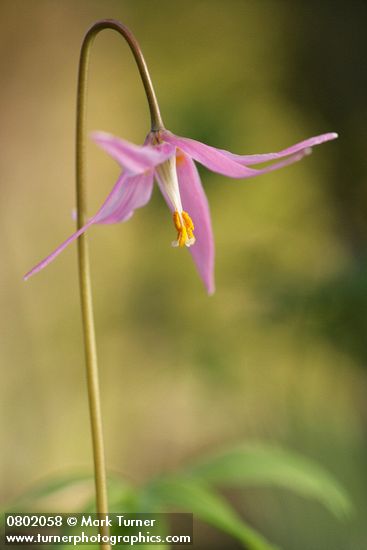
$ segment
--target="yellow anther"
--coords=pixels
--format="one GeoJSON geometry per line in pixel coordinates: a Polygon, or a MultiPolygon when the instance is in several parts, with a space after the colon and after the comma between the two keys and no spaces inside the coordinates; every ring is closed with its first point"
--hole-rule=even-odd
{"type": "Polygon", "coordinates": [[[184,228],[183,226],[178,235],[178,241],[179,247],[184,247],[188,239],[187,231],[185,227],[184,228]]]}
{"type": "Polygon", "coordinates": [[[175,227],[179,233],[181,231],[182,225],[180,215],[176,210],[173,214],[173,220],[175,227]]]}
{"type": "Polygon", "coordinates": [[[188,213],[175,211],[173,214],[173,221],[176,229],[178,233],[177,237],[177,241],[173,242],[173,246],[177,246],[181,247],[185,246],[185,245],[189,247],[195,243],[195,238],[193,233],[194,225],[188,213]]]}
{"type": "Polygon", "coordinates": [[[194,226],[193,222],[191,218],[187,212],[183,211],[182,216],[187,232],[189,244],[190,246],[195,243],[194,230],[194,226]]]}
{"type": "Polygon", "coordinates": [[[186,228],[192,230],[192,231],[194,230],[194,226],[193,222],[191,218],[187,212],[183,211],[182,213],[182,217],[184,221],[186,228]]]}

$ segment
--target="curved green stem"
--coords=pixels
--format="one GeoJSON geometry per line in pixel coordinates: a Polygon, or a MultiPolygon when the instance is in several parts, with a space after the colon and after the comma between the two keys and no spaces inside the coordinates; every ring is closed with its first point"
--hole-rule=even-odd
{"type": "MultiPolygon", "coordinates": [[[[97,513],[105,515],[108,513],[108,502],[102,420],[97,357],[93,310],[92,294],[87,236],[83,233],[78,240],[78,258],[81,305],[84,339],[88,395],[93,449],[97,513]]],[[[85,146],[86,130],[86,95],[89,59],[91,46],[96,35],[104,29],[111,29],[116,31],[124,37],[128,43],[136,61],[145,90],[151,115],[151,129],[155,131],[161,129],[163,125],[157,101],[146,64],[138,44],[131,32],[124,25],[114,20],[101,20],[94,24],[87,33],[82,44],[79,65],[77,100],[76,147],[76,188],[77,210],[77,228],[81,228],[86,222],[85,146]]],[[[101,535],[109,535],[108,527],[101,527],[101,535]]],[[[101,547],[105,550],[110,548],[109,544],[101,543],[101,547]]]]}

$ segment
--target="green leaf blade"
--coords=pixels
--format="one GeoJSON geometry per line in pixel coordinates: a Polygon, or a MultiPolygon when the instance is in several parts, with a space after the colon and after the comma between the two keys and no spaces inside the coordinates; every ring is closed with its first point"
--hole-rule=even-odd
{"type": "Polygon", "coordinates": [[[265,538],[245,523],[242,520],[228,503],[206,485],[193,478],[175,476],[177,477],[166,477],[157,480],[146,488],[148,498],[152,502],[161,507],[176,508],[189,512],[202,521],[212,525],[242,542],[246,548],[253,550],[279,550],[277,547],[267,542],[265,538]]]}
{"type": "Polygon", "coordinates": [[[208,484],[231,486],[272,486],[288,489],[302,496],[317,500],[339,518],[346,517],[352,511],[352,505],[343,487],[323,468],[313,461],[293,452],[274,446],[257,443],[255,444],[245,444],[196,464],[187,470],[189,474],[198,479],[205,480],[208,484]]]}

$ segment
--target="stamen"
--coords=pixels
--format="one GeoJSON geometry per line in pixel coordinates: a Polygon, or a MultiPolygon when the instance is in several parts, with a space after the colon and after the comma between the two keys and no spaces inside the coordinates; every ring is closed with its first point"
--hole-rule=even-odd
{"type": "Polygon", "coordinates": [[[180,214],[176,211],[173,214],[173,218],[174,224],[178,232],[180,231],[182,227],[180,214]]]}
{"type": "Polygon", "coordinates": [[[172,246],[177,247],[181,247],[185,246],[190,247],[195,243],[194,230],[194,225],[191,218],[188,213],[183,211],[180,214],[178,211],[174,211],[173,216],[173,221],[178,234],[177,235],[177,240],[172,243],[172,246]]]}

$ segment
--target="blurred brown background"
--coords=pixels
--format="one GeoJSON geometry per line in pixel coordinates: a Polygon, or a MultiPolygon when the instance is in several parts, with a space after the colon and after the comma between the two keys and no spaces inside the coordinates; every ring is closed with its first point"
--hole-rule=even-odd
{"type": "MultiPolygon", "coordinates": [[[[247,438],[275,441],[298,450],[327,467],[348,488],[357,510],[351,521],[340,525],[324,509],[283,492],[252,489],[245,494],[244,517],[286,549],[361,550],[367,544],[366,509],[367,412],[366,407],[366,87],[365,65],[367,9],[364,2],[312,2],[229,0],[144,1],[1,0],[0,90],[1,276],[1,498],[3,505],[44,475],[91,467],[89,426],[84,378],[75,245],[46,270],[24,284],[21,276],[73,231],[75,91],[79,50],[85,30],[98,18],[118,18],[130,27],[139,39],[154,81],[167,129],[239,153],[269,152],[325,131],[338,131],[340,140],[320,147],[302,163],[252,181],[233,181],[200,169],[211,206],[216,242],[216,294],[208,299],[188,255],[169,248],[173,235],[169,212],[156,189],[152,202],[124,225],[95,227],[90,232],[96,319],[108,467],[138,482],[183,464],[187,459],[247,438]]],[[[109,131],[140,144],[150,128],[146,101],[129,48],[110,30],[97,37],[91,62],[88,128],[109,131]]],[[[91,142],[88,151],[90,213],[94,212],[117,178],[119,167],[91,142]]]]}

